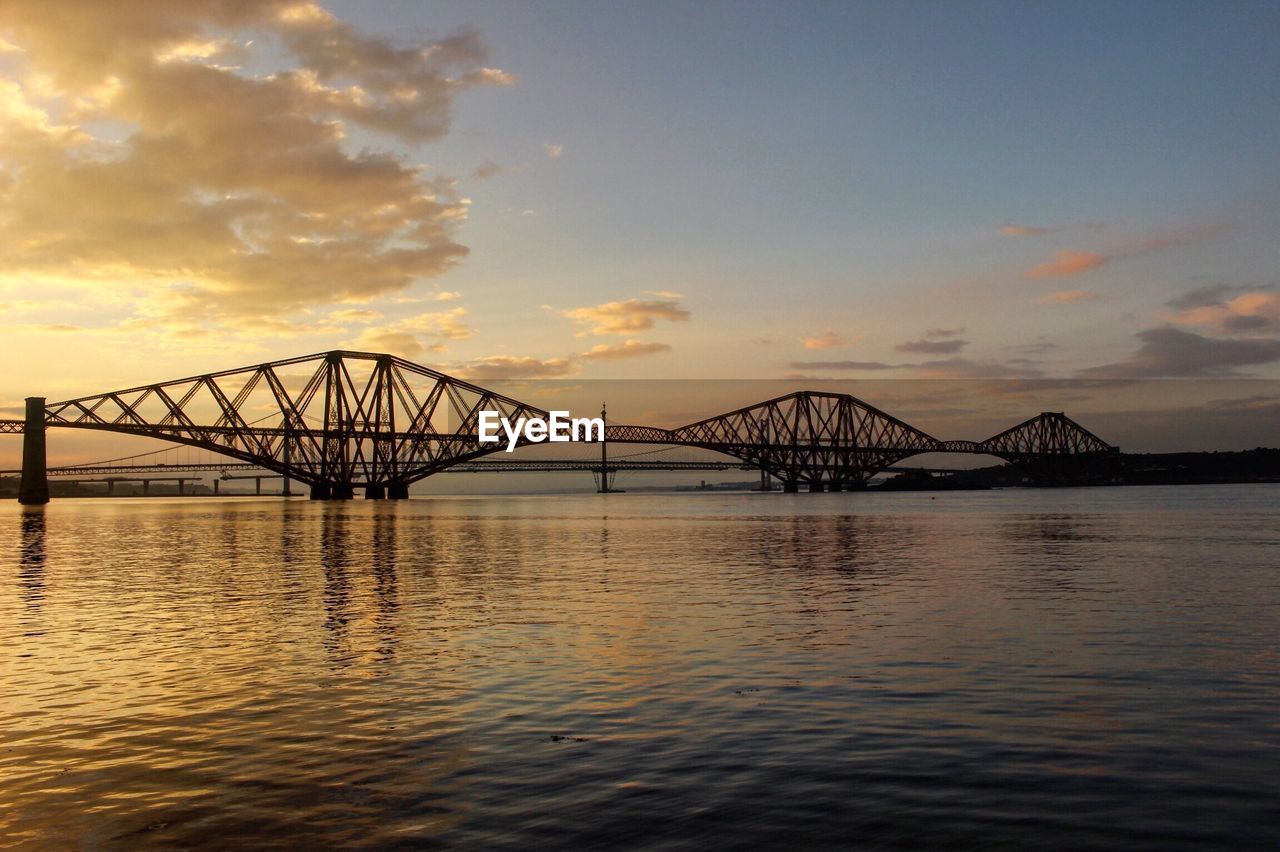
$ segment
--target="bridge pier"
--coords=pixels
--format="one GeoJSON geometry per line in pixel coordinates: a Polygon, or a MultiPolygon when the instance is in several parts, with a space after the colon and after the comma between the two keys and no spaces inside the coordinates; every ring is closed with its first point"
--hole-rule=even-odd
{"type": "Polygon", "coordinates": [[[326,483],[319,483],[311,485],[309,498],[312,500],[325,500],[330,499],[330,486],[326,483]]]}
{"type": "Polygon", "coordinates": [[[386,490],[384,486],[379,484],[370,484],[365,487],[365,499],[370,500],[379,500],[386,499],[386,490]]]}
{"type": "Polygon", "coordinates": [[[19,503],[27,505],[38,505],[48,503],[50,498],[47,473],[46,450],[45,398],[41,397],[26,397],[25,421],[23,429],[23,460],[19,492],[19,503]]]}
{"type": "Polygon", "coordinates": [[[782,489],[784,493],[797,493],[799,490],[799,484],[794,481],[784,481],[782,489]]]}
{"type": "Polygon", "coordinates": [[[843,483],[838,481],[834,481],[828,484],[828,490],[831,492],[840,492],[844,490],[843,483]]]}
{"type": "Polygon", "coordinates": [[[822,493],[825,489],[825,483],[818,481],[814,481],[809,484],[809,493],[822,493]]]}
{"type": "Polygon", "coordinates": [[[409,495],[409,485],[401,483],[391,483],[387,488],[387,498],[393,500],[399,500],[408,499],[409,495]]]}

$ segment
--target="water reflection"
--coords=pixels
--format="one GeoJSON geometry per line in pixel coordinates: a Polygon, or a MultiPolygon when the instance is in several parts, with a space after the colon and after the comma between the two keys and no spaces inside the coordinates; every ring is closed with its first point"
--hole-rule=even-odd
{"type": "Polygon", "coordinates": [[[351,588],[349,573],[350,555],[350,541],[349,520],[346,507],[339,504],[322,505],[320,562],[323,573],[324,644],[331,662],[340,669],[352,663],[348,629],[351,588]]]}
{"type": "Polygon", "coordinates": [[[371,559],[375,590],[376,610],[374,618],[375,630],[378,635],[377,656],[384,661],[394,660],[398,643],[399,615],[399,594],[397,569],[399,556],[397,534],[398,506],[393,503],[379,508],[373,519],[371,547],[371,559]]]}
{"type": "Polygon", "coordinates": [[[20,521],[20,549],[18,582],[21,596],[28,610],[38,612],[45,593],[46,543],[46,511],[44,506],[25,506],[21,508],[20,521]]]}
{"type": "Polygon", "coordinates": [[[1216,497],[1220,511],[1136,511],[1132,491],[1099,493],[1074,510],[1017,492],[893,505],[852,495],[806,500],[620,495],[603,515],[598,496],[384,503],[63,501],[0,526],[0,550],[19,554],[18,571],[0,586],[0,843],[37,847],[527,847],[894,845],[1090,848],[1259,845],[1273,838],[1280,691],[1277,496],[1262,510],[1236,511],[1229,490],[1216,497]]]}

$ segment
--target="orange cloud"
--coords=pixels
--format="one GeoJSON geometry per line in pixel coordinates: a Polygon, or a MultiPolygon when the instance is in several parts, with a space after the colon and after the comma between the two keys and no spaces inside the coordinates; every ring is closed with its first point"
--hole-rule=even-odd
{"type": "Polygon", "coordinates": [[[1005,237],[1018,237],[1042,235],[1049,232],[1050,228],[1036,226],[1013,224],[1006,224],[1000,228],[1001,235],[1005,237]]]}
{"type": "Polygon", "coordinates": [[[819,335],[802,338],[802,343],[805,349],[813,350],[835,348],[847,345],[851,340],[829,329],[819,335]]]}
{"type": "Polygon", "coordinates": [[[1035,266],[1027,273],[1029,277],[1039,279],[1047,278],[1072,277],[1101,267],[1113,259],[1111,256],[1087,251],[1064,250],[1058,252],[1052,260],[1035,266]]]}
{"type": "Polygon", "coordinates": [[[1269,291],[1252,291],[1243,293],[1231,299],[1210,304],[1192,307],[1173,314],[1171,320],[1176,324],[1189,326],[1208,327],[1224,333],[1233,333],[1267,331],[1280,328],[1280,293],[1269,291]]]}
{"type": "Polygon", "coordinates": [[[1117,259],[1139,256],[1182,245],[1217,234],[1232,227],[1228,221],[1217,221],[1176,230],[1168,230],[1143,237],[1126,240],[1102,252],[1067,250],[1059,251],[1052,260],[1035,266],[1027,272],[1028,277],[1040,279],[1045,278],[1071,277],[1094,270],[1117,259]]]}

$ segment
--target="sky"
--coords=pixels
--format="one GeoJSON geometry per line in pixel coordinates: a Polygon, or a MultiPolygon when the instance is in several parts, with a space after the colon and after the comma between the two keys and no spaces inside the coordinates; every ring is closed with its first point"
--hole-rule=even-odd
{"type": "Polygon", "coordinates": [[[1280,8],[1273,3],[992,3],[236,2],[0,2],[0,327],[4,328],[0,405],[14,413],[28,394],[56,399],[335,348],[390,352],[484,384],[525,380],[716,379],[865,383],[886,398],[919,379],[965,382],[989,395],[1031,386],[1086,388],[1175,379],[1150,405],[1235,407],[1255,418],[1249,441],[1280,412],[1280,102],[1280,8]]]}

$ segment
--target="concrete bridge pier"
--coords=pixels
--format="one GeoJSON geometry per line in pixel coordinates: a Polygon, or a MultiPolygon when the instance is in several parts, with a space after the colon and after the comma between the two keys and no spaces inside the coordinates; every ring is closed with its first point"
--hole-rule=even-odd
{"type": "Polygon", "coordinates": [[[797,493],[799,490],[799,486],[798,482],[792,481],[784,481],[782,489],[784,493],[797,493]]]}
{"type": "Polygon", "coordinates": [[[330,499],[330,486],[326,483],[319,483],[311,485],[309,498],[312,500],[325,500],[330,499]]]}
{"type": "Polygon", "coordinates": [[[19,503],[26,505],[38,505],[48,503],[50,498],[47,473],[46,450],[45,398],[41,397],[26,397],[23,450],[23,460],[19,492],[19,503]]]}
{"type": "Polygon", "coordinates": [[[393,500],[399,500],[408,499],[409,496],[408,485],[401,483],[391,483],[387,488],[387,498],[393,500]]]}
{"type": "Polygon", "coordinates": [[[825,489],[825,483],[818,481],[810,482],[809,489],[809,493],[822,493],[825,489]]]}
{"type": "Polygon", "coordinates": [[[843,483],[838,481],[834,481],[829,483],[828,490],[831,492],[840,492],[844,490],[843,483]]]}
{"type": "Polygon", "coordinates": [[[365,499],[372,500],[379,500],[386,499],[386,490],[384,486],[379,484],[370,484],[365,487],[365,499]]]}

